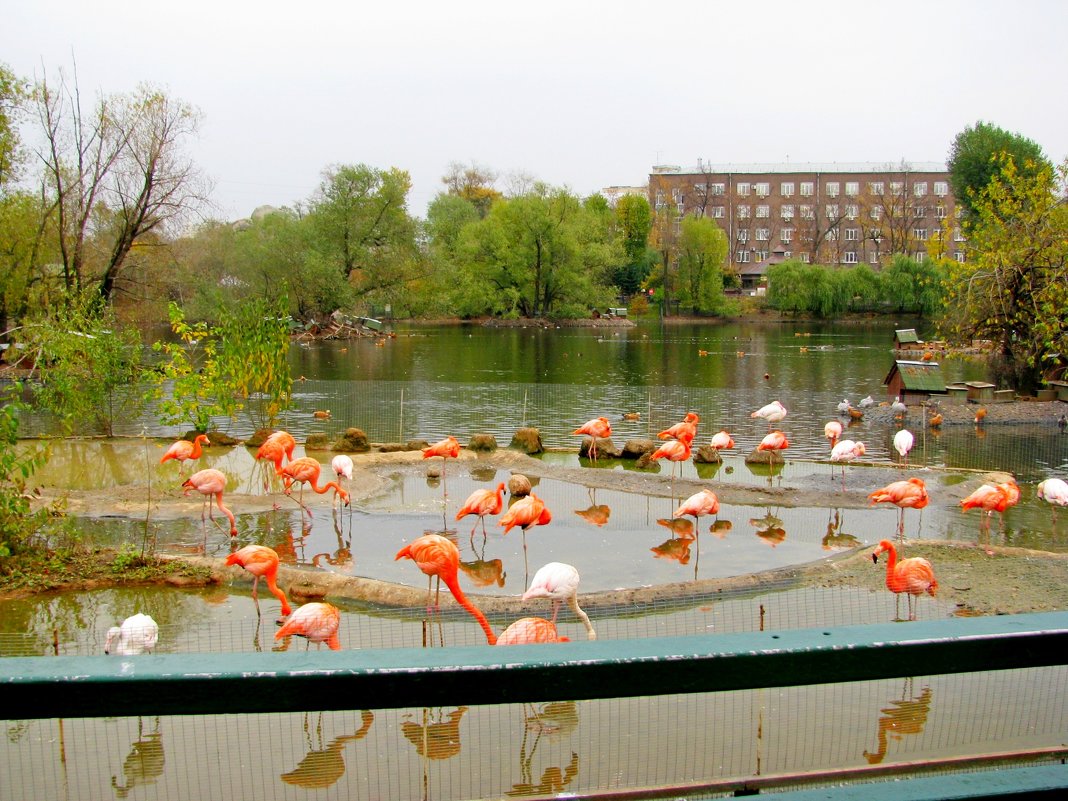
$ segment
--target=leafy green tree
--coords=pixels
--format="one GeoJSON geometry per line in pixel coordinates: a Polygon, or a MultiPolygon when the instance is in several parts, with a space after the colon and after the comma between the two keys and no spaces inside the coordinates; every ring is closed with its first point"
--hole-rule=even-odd
{"type": "Polygon", "coordinates": [[[19,169],[25,158],[19,133],[19,123],[25,112],[25,104],[30,95],[28,84],[17,76],[4,64],[0,63],[0,196],[19,178],[19,169]]]}
{"type": "Polygon", "coordinates": [[[951,147],[947,162],[952,187],[957,202],[964,209],[966,217],[971,217],[982,193],[992,180],[1001,176],[1002,154],[1008,154],[1019,171],[1032,175],[1046,168],[1052,168],[1038,144],[1018,133],[1012,133],[992,124],[979,121],[974,126],[968,127],[957,134],[951,147]]]}
{"type": "Polygon", "coordinates": [[[726,235],[718,225],[708,218],[688,215],[682,219],[678,245],[678,255],[680,284],[679,299],[684,305],[688,305],[697,313],[705,314],[719,311],[724,300],[722,266],[727,256],[729,245],[726,235]]]}
{"type": "Polygon", "coordinates": [[[479,297],[485,313],[530,317],[547,316],[585,316],[591,307],[610,305],[613,294],[604,277],[614,252],[606,240],[606,218],[602,210],[584,206],[576,197],[565,190],[538,183],[530,193],[496,202],[485,219],[465,227],[463,233],[463,254],[472,271],[466,283],[466,308],[470,310],[479,297]]]}
{"type": "Polygon", "coordinates": [[[996,377],[1021,392],[1030,393],[1037,389],[1045,374],[1064,367],[1058,363],[1068,351],[1068,215],[1065,199],[1068,185],[1068,160],[1054,170],[1047,165],[1018,170],[1011,156],[1003,155],[997,160],[995,177],[980,193],[974,205],[967,246],[967,262],[952,264],[942,328],[958,340],[985,339],[997,343],[996,377]]]}
{"type": "Polygon", "coordinates": [[[837,279],[848,310],[856,312],[863,312],[875,309],[882,294],[883,282],[878,274],[867,264],[860,264],[855,267],[840,270],[835,273],[837,279]]]}
{"type": "Polygon", "coordinates": [[[917,314],[927,317],[933,316],[941,311],[945,292],[943,270],[935,260],[925,259],[919,262],[902,254],[896,254],[888,267],[882,271],[882,291],[879,296],[885,299],[896,312],[911,314],[917,314]]]}
{"type": "Polygon", "coordinates": [[[834,317],[847,309],[848,301],[846,285],[839,276],[840,271],[835,271],[821,265],[804,264],[798,260],[789,260],[773,266],[768,269],[768,305],[780,311],[799,313],[808,313],[824,318],[834,317]]]}
{"type": "Polygon", "coordinates": [[[20,447],[18,438],[19,414],[27,408],[18,398],[22,386],[14,382],[0,390],[0,558],[10,556],[23,550],[44,525],[50,512],[45,508],[32,511],[29,482],[35,471],[41,468],[47,461],[46,449],[33,447],[26,449],[20,447]]]}
{"type": "Polygon", "coordinates": [[[309,218],[313,233],[312,247],[350,283],[358,294],[372,300],[384,296],[418,277],[420,267],[416,247],[416,223],[407,213],[407,196],[411,186],[409,173],[398,169],[380,170],[361,164],[334,166],[325,171],[322,183],[310,203],[309,218]]]}
{"type": "Polygon", "coordinates": [[[652,263],[650,259],[649,237],[653,222],[652,210],[645,196],[625,195],[618,200],[615,207],[624,255],[624,262],[615,269],[612,278],[614,283],[618,285],[623,293],[631,295],[639,291],[650,272],[652,263]]]}
{"type": "Polygon", "coordinates": [[[112,436],[115,419],[139,412],[142,398],[134,389],[142,374],[141,343],[136,330],[119,324],[111,307],[93,289],[68,295],[63,302],[49,307],[28,322],[21,333],[33,356],[38,382],[35,386],[35,400],[42,407],[54,413],[72,426],[77,425],[112,436]]]}

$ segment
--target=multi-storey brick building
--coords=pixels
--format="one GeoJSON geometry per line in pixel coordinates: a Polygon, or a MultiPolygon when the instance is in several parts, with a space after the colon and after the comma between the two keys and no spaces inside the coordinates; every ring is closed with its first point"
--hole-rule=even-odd
{"type": "Polygon", "coordinates": [[[897,253],[919,258],[926,257],[931,239],[935,241],[937,252],[963,261],[965,248],[958,224],[950,224],[948,237],[942,237],[945,220],[956,221],[956,207],[944,164],[773,164],[719,165],[700,163],[696,168],[684,169],[674,166],[655,166],[649,177],[648,200],[657,214],[673,217],[676,235],[683,214],[711,217],[724,231],[731,242],[730,264],[738,274],[752,274],[759,267],[789,258],[820,264],[868,264],[877,269],[897,253]]]}

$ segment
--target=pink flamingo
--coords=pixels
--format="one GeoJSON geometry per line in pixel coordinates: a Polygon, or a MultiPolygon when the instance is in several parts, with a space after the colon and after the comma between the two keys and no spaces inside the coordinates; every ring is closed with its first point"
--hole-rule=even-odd
{"type": "MultiPolygon", "coordinates": [[[[213,520],[211,509],[211,496],[215,497],[219,509],[226,515],[230,522],[230,533],[231,537],[237,536],[237,532],[234,514],[223,504],[223,493],[228,479],[220,470],[209,468],[193,473],[182,485],[185,490],[184,495],[188,496],[191,491],[195,490],[204,495],[209,518],[213,520]]],[[[202,507],[202,522],[205,516],[202,507]]]]}
{"type": "Polygon", "coordinates": [[[325,602],[311,602],[303,605],[296,610],[275,634],[275,640],[294,635],[306,637],[309,647],[312,642],[319,644],[326,643],[331,650],[340,650],[339,634],[340,612],[337,607],[325,602]]]}
{"type": "Polygon", "coordinates": [[[210,445],[209,439],[205,434],[198,434],[192,442],[185,440],[179,440],[173,443],[164,454],[160,460],[160,465],[171,459],[180,461],[180,472],[184,472],[184,462],[189,461],[195,461],[202,455],[201,444],[210,445]]]}
{"type": "Polygon", "coordinates": [[[832,463],[832,481],[833,479],[833,463],[842,463],[842,489],[845,490],[845,464],[853,461],[866,453],[866,447],[864,443],[846,439],[838,441],[832,449],[830,459],[832,463]]]}
{"type": "Polygon", "coordinates": [[[684,420],[675,424],[667,429],[658,433],[657,437],[662,440],[673,439],[681,439],[685,433],[691,441],[696,437],[697,429],[697,424],[700,418],[698,414],[691,412],[686,414],[684,420]]]}
{"type": "Polygon", "coordinates": [[[894,482],[868,495],[872,505],[879,503],[890,503],[896,505],[900,511],[898,532],[900,537],[904,537],[904,508],[922,509],[928,505],[929,499],[923,480],[915,477],[906,480],[894,482]]]}
{"type": "Polygon", "coordinates": [[[787,415],[787,408],[780,402],[776,400],[751,413],[751,418],[763,418],[768,424],[770,432],[773,425],[782,421],[787,415]]]}
{"type": "Polygon", "coordinates": [[[480,520],[485,534],[485,516],[499,514],[503,506],[502,494],[506,485],[501,481],[494,490],[486,488],[477,489],[470,494],[454,518],[458,521],[468,514],[477,514],[476,522],[471,531],[472,538],[480,520]]]}
{"type": "Polygon", "coordinates": [[[890,541],[882,540],[872,555],[873,563],[877,563],[879,554],[888,552],[886,579],[886,587],[895,594],[896,606],[895,617],[899,617],[899,599],[901,593],[907,593],[910,621],[916,617],[912,607],[912,597],[925,593],[935,597],[938,586],[931,563],[927,559],[920,557],[913,557],[897,561],[896,547],[890,541]]]}
{"type": "MultiPolygon", "coordinates": [[[[333,487],[337,496],[345,505],[349,504],[349,493],[335,481],[331,481],[320,487],[318,483],[321,471],[321,466],[317,459],[310,457],[302,457],[289,463],[282,468],[281,475],[290,482],[296,482],[300,484],[301,494],[299,504],[310,513],[302,502],[303,485],[307,482],[316,493],[323,494],[333,487]]],[[[286,495],[290,494],[291,488],[287,488],[286,495]]]]}
{"type": "Polygon", "coordinates": [[[497,641],[498,646],[509,645],[545,643],[568,642],[568,637],[559,635],[554,623],[543,618],[531,617],[525,617],[516,621],[506,628],[497,641]]]}
{"type": "Polygon", "coordinates": [[[600,438],[607,438],[611,436],[612,432],[611,425],[608,419],[604,417],[598,417],[587,422],[573,431],[573,435],[587,435],[591,437],[591,441],[587,450],[590,458],[595,462],[597,458],[597,440],[600,438]]]}
{"type": "Polygon", "coordinates": [[[230,554],[226,561],[227,566],[238,565],[254,576],[252,591],[252,597],[259,613],[257,588],[260,577],[265,578],[269,590],[281,603],[281,614],[286,617],[292,612],[284,592],[277,585],[277,576],[280,561],[277,552],[270,547],[253,544],[244,547],[230,554]]]}
{"type": "Polygon", "coordinates": [[[539,569],[535,574],[528,589],[522,596],[522,600],[529,600],[537,598],[546,598],[552,601],[552,615],[551,622],[555,624],[561,602],[566,600],[570,608],[583,622],[589,640],[595,640],[597,635],[588,616],[578,603],[578,589],[580,578],[578,570],[572,565],[551,561],[539,569]]]}

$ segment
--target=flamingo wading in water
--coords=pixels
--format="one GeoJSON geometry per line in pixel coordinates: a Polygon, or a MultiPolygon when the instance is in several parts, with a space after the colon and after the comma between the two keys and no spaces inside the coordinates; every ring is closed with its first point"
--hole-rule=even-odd
{"type": "Polygon", "coordinates": [[[178,440],[172,444],[160,459],[160,465],[171,459],[179,461],[179,471],[183,473],[185,461],[195,461],[202,455],[201,444],[210,445],[209,439],[205,434],[198,434],[192,442],[185,440],[178,440]]]}
{"type": "Polygon", "coordinates": [[[684,420],[671,426],[657,434],[658,438],[663,440],[672,439],[681,439],[685,433],[691,442],[696,436],[697,430],[697,425],[700,419],[697,413],[690,412],[685,415],[684,420]]]}
{"type": "Polygon", "coordinates": [[[769,431],[772,429],[773,425],[782,421],[787,415],[787,409],[780,401],[775,400],[750,414],[751,418],[762,418],[768,423],[769,431]]]}
{"type": "MultiPolygon", "coordinates": [[[[205,505],[208,511],[208,517],[214,521],[211,511],[211,499],[213,495],[216,499],[218,508],[224,513],[229,520],[231,537],[237,536],[235,516],[223,503],[223,494],[227,481],[226,476],[219,470],[212,468],[208,468],[193,474],[182,485],[185,490],[184,495],[188,496],[191,491],[197,491],[205,496],[205,505]]],[[[201,516],[204,520],[203,507],[201,516]]]]}
{"type": "Polygon", "coordinates": [[[396,554],[395,560],[406,558],[412,559],[423,573],[428,576],[427,605],[430,609],[431,584],[436,576],[438,580],[438,596],[435,600],[435,609],[440,595],[440,584],[443,580],[456,601],[470,614],[475,618],[483,630],[490,645],[494,645],[497,639],[485,616],[464,594],[458,583],[459,561],[459,551],[456,545],[446,538],[436,534],[425,534],[407,545],[396,554]]]}
{"type": "Polygon", "coordinates": [[[265,579],[269,590],[281,602],[281,614],[286,617],[292,612],[284,591],[277,586],[277,575],[280,561],[277,552],[266,546],[252,544],[244,547],[230,554],[225,561],[228,566],[238,565],[254,576],[252,591],[252,597],[259,615],[259,609],[257,589],[261,577],[265,579]]]}
{"type": "Polygon", "coordinates": [[[340,650],[339,630],[340,612],[337,607],[325,602],[312,602],[300,606],[278,630],[275,634],[275,640],[294,635],[305,637],[309,647],[312,642],[319,644],[325,643],[332,650],[340,650]]]}
{"type": "Polygon", "coordinates": [[[915,619],[911,598],[925,593],[935,597],[938,586],[931,563],[926,558],[914,557],[898,560],[896,548],[890,541],[882,540],[872,555],[873,563],[877,563],[879,555],[884,552],[888,553],[886,577],[886,587],[895,594],[896,606],[895,617],[899,617],[899,601],[901,593],[906,593],[908,598],[909,620],[915,619]]]}
{"type": "MultiPolygon", "coordinates": [[[[284,466],[281,475],[290,482],[296,482],[300,484],[301,495],[298,503],[311,514],[303,504],[302,499],[303,487],[305,483],[309,484],[312,490],[319,494],[323,494],[331,489],[335,490],[336,495],[345,505],[349,504],[349,493],[335,481],[331,481],[320,487],[318,483],[321,472],[321,466],[317,459],[310,457],[301,457],[284,466]]],[[[291,487],[285,493],[290,495],[291,487]]]]}
{"type": "Polygon", "coordinates": [[[138,613],[125,619],[120,626],[113,626],[107,631],[104,650],[105,654],[115,653],[122,656],[138,655],[153,650],[158,642],[159,628],[155,620],[150,616],[142,613],[138,613]]]}
{"type": "MultiPolygon", "coordinates": [[[[346,454],[338,454],[333,457],[331,461],[331,467],[337,478],[339,485],[341,485],[343,480],[352,480],[354,465],[351,457],[346,454]]],[[[335,499],[339,497],[335,492],[335,499]]]]}
{"type": "Polygon", "coordinates": [[[922,509],[928,505],[929,499],[923,480],[914,477],[907,480],[894,482],[881,489],[874,491],[868,496],[872,505],[880,503],[890,503],[896,505],[900,511],[898,533],[900,537],[904,537],[904,508],[922,509]]]}
{"type": "Polygon", "coordinates": [[[516,621],[506,628],[502,633],[496,644],[500,646],[509,645],[546,643],[565,642],[570,641],[568,637],[559,635],[554,623],[543,618],[533,617],[525,617],[516,621]]]}
{"type": "Polygon", "coordinates": [[[1050,478],[1039,483],[1036,491],[1037,497],[1045,501],[1050,504],[1053,510],[1053,519],[1056,520],[1056,508],[1068,506],[1068,483],[1061,479],[1055,478],[1050,478]]]}
{"type": "Polygon", "coordinates": [[[528,589],[522,596],[522,600],[541,598],[551,599],[552,605],[552,615],[551,622],[555,625],[560,604],[565,600],[573,612],[583,623],[589,640],[595,640],[597,635],[587,614],[578,604],[578,587],[580,579],[578,570],[572,565],[556,562],[551,562],[540,568],[535,574],[528,589]]]}
{"type": "Polygon", "coordinates": [[[837,442],[832,449],[830,459],[832,463],[832,481],[833,479],[833,463],[842,463],[842,489],[845,490],[845,472],[846,464],[867,453],[865,443],[846,439],[837,442]]]}
{"type": "Polygon", "coordinates": [[[441,456],[442,460],[442,481],[443,495],[447,494],[445,482],[445,466],[448,458],[458,458],[460,450],[460,445],[458,441],[454,436],[450,435],[444,439],[422,450],[422,458],[427,459],[441,456]]]}
{"type": "Polygon", "coordinates": [[[472,539],[479,522],[482,523],[484,535],[486,535],[485,524],[485,516],[499,514],[503,506],[502,493],[505,488],[504,482],[499,482],[496,489],[483,488],[477,489],[470,494],[454,518],[458,521],[468,515],[473,514],[477,516],[475,524],[471,531],[472,539]]]}

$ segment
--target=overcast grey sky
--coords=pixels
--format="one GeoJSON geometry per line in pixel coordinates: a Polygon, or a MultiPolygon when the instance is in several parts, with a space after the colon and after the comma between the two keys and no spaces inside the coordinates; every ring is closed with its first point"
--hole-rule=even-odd
{"type": "Polygon", "coordinates": [[[326,166],[339,163],[403,168],[412,175],[409,211],[422,217],[450,162],[476,162],[504,174],[517,171],[585,195],[609,185],[643,185],[653,163],[694,165],[699,158],[716,163],[944,161],[954,135],[980,118],[1034,139],[1055,163],[1068,156],[1068,111],[1063,96],[1068,67],[1068,4],[1059,0],[851,2],[585,2],[573,0],[413,2],[243,2],[191,0],[167,4],[124,0],[12,0],[2,15],[0,59],[22,77],[54,76],[76,58],[82,95],[129,91],[146,81],[201,109],[205,118],[193,157],[214,183],[218,217],[246,217],[257,204],[291,205],[312,195],[326,166]]]}

